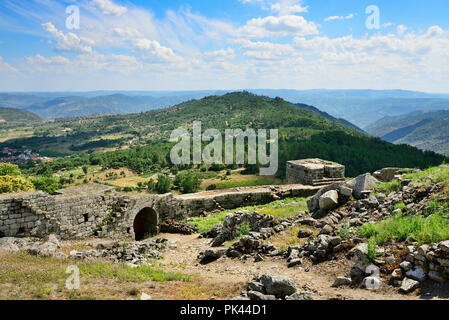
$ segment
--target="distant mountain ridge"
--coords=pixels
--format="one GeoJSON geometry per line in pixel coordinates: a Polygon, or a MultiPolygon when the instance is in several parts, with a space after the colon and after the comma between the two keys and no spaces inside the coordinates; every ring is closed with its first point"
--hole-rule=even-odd
{"type": "Polygon", "coordinates": [[[383,140],[397,144],[409,144],[424,150],[431,150],[442,154],[449,155],[449,110],[439,110],[441,111],[421,112],[415,112],[404,115],[393,117],[386,117],[378,121],[367,128],[367,132],[375,136],[381,137],[383,140]]]}
{"type": "Polygon", "coordinates": [[[0,128],[5,127],[9,127],[33,123],[41,121],[41,118],[34,114],[27,111],[11,108],[0,108],[0,128]]]}
{"type": "MultiPolygon", "coordinates": [[[[98,114],[123,114],[140,112],[169,107],[194,99],[201,99],[208,96],[219,96],[236,91],[232,90],[203,90],[201,91],[115,91],[28,93],[0,93],[0,107],[7,107],[23,109],[33,112],[46,119],[66,118],[98,114]],[[63,99],[63,106],[58,100],[63,99]]],[[[247,89],[248,92],[273,98],[280,97],[289,102],[311,105],[337,119],[344,119],[359,128],[364,129],[374,122],[386,116],[393,116],[405,114],[415,111],[449,110],[449,94],[439,94],[400,90],[291,90],[261,89],[247,89]]]]}
{"type": "MultiPolygon", "coordinates": [[[[425,153],[415,148],[403,145],[396,146],[363,133],[345,122],[334,118],[308,105],[295,105],[280,98],[271,98],[246,92],[236,92],[223,95],[209,96],[199,100],[191,100],[169,108],[154,110],[143,113],[106,115],[96,115],[47,121],[29,129],[34,135],[11,139],[0,144],[0,147],[26,147],[30,149],[60,154],[78,156],[100,165],[107,159],[108,166],[119,167],[125,163],[139,172],[159,170],[169,164],[169,153],[151,154],[155,148],[168,150],[172,147],[169,138],[174,129],[183,128],[191,131],[193,121],[201,121],[203,132],[210,127],[224,133],[226,129],[279,129],[279,174],[284,174],[287,161],[292,159],[321,158],[345,164],[347,176],[355,176],[362,173],[371,172],[383,167],[416,167],[423,168],[444,162],[445,157],[432,153],[425,153]]],[[[64,158],[59,164],[64,168],[64,158]]]]}

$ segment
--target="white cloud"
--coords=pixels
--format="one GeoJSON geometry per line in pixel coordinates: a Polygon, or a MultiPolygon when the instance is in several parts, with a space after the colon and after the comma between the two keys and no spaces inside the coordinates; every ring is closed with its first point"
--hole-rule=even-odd
{"type": "Polygon", "coordinates": [[[291,35],[302,36],[319,34],[316,24],[308,21],[302,16],[289,15],[287,16],[279,16],[281,17],[270,16],[263,18],[255,18],[248,21],[245,26],[239,29],[239,36],[247,38],[258,38],[281,37],[291,35]]]}
{"type": "Polygon", "coordinates": [[[245,4],[256,4],[260,5],[262,9],[277,12],[280,16],[289,15],[296,13],[303,13],[308,12],[308,7],[302,5],[303,0],[238,0],[245,4]]]}
{"type": "Polygon", "coordinates": [[[398,25],[397,28],[397,34],[399,35],[403,35],[408,29],[405,25],[398,25]]]}
{"type": "Polygon", "coordinates": [[[328,22],[334,20],[345,20],[345,19],[347,20],[352,19],[355,15],[351,13],[346,16],[331,16],[324,19],[324,21],[328,22]]]}
{"type": "Polygon", "coordinates": [[[206,52],[202,53],[202,58],[206,61],[225,61],[234,59],[236,57],[234,49],[230,48],[226,49],[219,50],[206,52]]]}
{"type": "Polygon", "coordinates": [[[18,73],[17,69],[16,69],[9,64],[3,61],[3,59],[0,55],[0,72],[3,73],[3,72],[8,73],[18,73]]]}
{"type": "Polygon", "coordinates": [[[87,38],[77,36],[76,34],[69,32],[68,34],[64,34],[63,31],[59,31],[50,21],[46,23],[42,24],[42,27],[56,39],[57,43],[55,49],[59,51],[66,52],[91,53],[92,49],[93,41],[87,38]]]}
{"type": "Polygon", "coordinates": [[[254,42],[244,39],[240,39],[235,42],[240,44],[243,51],[243,55],[248,58],[251,58],[259,60],[276,60],[294,57],[295,56],[299,56],[299,51],[295,50],[293,46],[289,44],[280,44],[269,42],[254,42]]]}
{"type": "Polygon", "coordinates": [[[142,58],[152,63],[177,62],[183,60],[175,54],[172,49],[160,45],[158,41],[146,39],[147,38],[141,38],[133,40],[133,45],[136,50],[141,54],[142,58]]]}
{"type": "Polygon", "coordinates": [[[121,16],[125,14],[128,10],[126,7],[118,5],[114,3],[110,0],[93,0],[92,3],[94,6],[104,14],[107,15],[121,16]]]}

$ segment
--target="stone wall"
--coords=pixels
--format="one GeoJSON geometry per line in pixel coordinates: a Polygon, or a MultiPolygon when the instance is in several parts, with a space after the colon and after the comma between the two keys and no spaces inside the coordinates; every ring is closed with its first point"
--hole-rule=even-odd
{"type": "Polygon", "coordinates": [[[345,176],[345,166],[319,159],[302,159],[304,160],[290,161],[287,162],[287,169],[286,173],[287,183],[292,184],[315,185],[324,185],[344,180],[345,176]]]}
{"type": "Polygon", "coordinates": [[[244,206],[264,204],[277,200],[290,197],[309,197],[318,191],[318,187],[298,186],[273,186],[253,188],[238,188],[222,192],[213,191],[190,195],[175,196],[171,194],[161,195],[118,193],[111,187],[95,184],[90,184],[60,190],[56,195],[51,195],[41,192],[19,193],[0,195],[0,236],[23,237],[36,237],[41,238],[53,233],[57,234],[63,239],[79,239],[93,236],[115,238],[136,238],[136,229],[143,228],[145,233],[156,233],[160,224],[168,219],[180,220],[188,216],[196,216],[209,212],[238,208],[244,206]],[[136,220],[142,220],[141,225],[136,224],[136,220]]]}

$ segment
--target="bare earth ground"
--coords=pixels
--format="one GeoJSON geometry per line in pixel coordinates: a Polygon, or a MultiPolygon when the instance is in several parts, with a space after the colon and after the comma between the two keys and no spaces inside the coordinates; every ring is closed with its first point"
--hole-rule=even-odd
{"type": "MultiPolygon", "coordinates": [[[[264,274],[278,274],[288,276],[296,282],[298,289],[312,291],[316,300],[404,300],[428,298],[449,298],[448,286],[423,285],[423,294],[402,295],[394,288],[384,283],[378,291],[349,288],[331,288],[336,277],[349,274],[352,263],[344,257],[316,265],[306,264],[299,267],[287,268],[285,259],[278,257],[265,257],[264,261],[255,263],[251,257],[247,260],[232,259],[224,257],[207,265],[200,264],[197,255],[209,247],[210,239],[200,239],[197,235],[160,234],[155,238],[165,238],[172,244],[176,244],[176,248],[163,250],[163,258],[155,262],[155,266],[167,272],[176,272],[192,276],[190,281],[129,281],[110,274],[93,277],[81,277],[81,292],[65,292],[64,283],[67,276],[63,272],[68,265],[73,264],[72,260],[37,260],[42,258],[32,257],[18,258],[9,253],[0,252],[0,299],[138,299],[143,292],[149,295],[155,300],[178,300],[231,299],[246,290],[247,283],[255,277],[264,274]],[[24,269],[20,276],[11,276],[2,278],[2,273],[15,273],[17,269],[24,269]],[[59,277],[49,271],[61,269],[59,277]]],[[[79,250],[92,248],[97,242],[106,240],[90,239],[82,241],[70,241],[62,242],[62,252],[69,253],[72,249],[79,250]]]]}
{"type": "Polygon", "coordinates": [[[338,288],[330,288],[336,277],[349,274],[352,264],[350,260],[342,259],[327,262],[313,266],[311,264],[299,267],[287,268],[285,260],[279,257],[267,258],[261,262],[255,263],[252,258],[246,261],[242,261],[238,259],[223,258],[206,265],[201,265],[196,257],[203,250],[210,248],[208,239],[198,239],[198,235],[187,236],[170,234],[162,234],[157,237],[165,238],[172,242],[177,242],[178,249],[167,251],[160,262],[165,265],[164,270],[171,270],[186,273],[199,275],[203,282],[207,284],[235,287],[240,287],[245,290],[246,284],[256,276],[269,273],[285,275],[294,279],[300,289],[313,291],[315,299],[320,300],[338,299],[343,300],[390,300],[419,299],[421,296],[405,296],[397,293],[394,288],[383,284],[380,290],[376,292],[364,289],[338,288]]]}

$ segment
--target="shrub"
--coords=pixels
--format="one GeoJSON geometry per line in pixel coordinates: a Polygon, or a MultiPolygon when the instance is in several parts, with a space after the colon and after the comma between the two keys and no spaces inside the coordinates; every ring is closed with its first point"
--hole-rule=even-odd
{"type": "Polygon", "coordinates": [[[0,193],[6,193],[22,191],[28,191],[33,190],[33,185],[30,180],[27,179],[23,177],[18,176],[14,176],[4,175],[5,176],[0,176],[0,193]]]}
{"type": "Polygon", "coordinates": [[[14,177],[21,176],[22,173],[17,165],[15,165],[7,163],[0,163],[0,176],[12,176],[14,177]]]}
{"type": "Polygon", "coordinates": [[[399,180],[392,180],[392,181],[378,185],[375,189],[377,192],[381,192],[387,194],[387,195],[392,192],[396,192],[400,190],[401,186],[399,180]]]}
{"type": "Polygon", "coordinates": [[[373,238],[371,238],[368,243],[368,250],[367,254],[368,258],[372,261],[379,257],[379,254],[377,250],[377,244],[375,239],[373,238]]]}
{"type": "Polygon", "coordinates": [[[160,174],[158,176],[158,180],[155,186],[155,191],[159,193],[159,194],[163,194],[167,193],[171,190],[172,184],[172,180],[168,177],[166,175],[160,174]]]}
{"type": "Polygon", "coordinates": [[[63,187],[59,180],[55,178],[51,177],[31,177],[30,180],[36,190],[40,190],[45,192],[49,194],[54,194],[55,191],[60,189],[63,187]]]}
{"type": "Polygon", "coordinates": [[[207,191],[216,190],[217,189],[217,185],[216,184],[213,184],[209,185],[206,189],[207,191]]]}
{"type": "Polygon", "coordinates": [[[434,243],[449,240],[449,220],[441,214],[435,214],[426,218],[422,216],[404,216],[400,214],[376,223],[368,223],[362,226],[359,233],[362,237],[373,238],[375,239],[376,243],[380,245],[394,240],[399,242],[404,241],[409,237],[417,241],[420,245],[434,243]]]}
{"type": "Polygon", "coordinates": [[[188,171],[186,172],[180,173],[176,176],[174,184],[180,188],[183,193],[193,193],[198,191],[200,187],[201,183],[201,179],[198,174],[192,171],[188,171]]]}
{"type": "Polygon", "coordinates": [[[251,231],[251,225],[248,223],[243,223],[238,229],[238,233],[239,237],[246,236],[244,235],[249,235],[251,231]]]}

